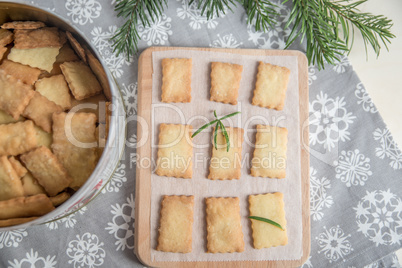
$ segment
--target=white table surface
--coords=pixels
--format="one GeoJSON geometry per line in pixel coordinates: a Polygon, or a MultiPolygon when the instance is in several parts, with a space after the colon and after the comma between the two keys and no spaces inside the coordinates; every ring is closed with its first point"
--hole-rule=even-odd
{"type": "MultiPolygon", "coordinates": [[[[390,51],[386,51],[385,47],[381,51],[379,58],[376,58],[375,52],[369,51],[367,60],[363,42],[360,34],[356,33],[354,46],[349,56],[350,61],[378,109],[398,145],[402,145],[402,76],[402,16],[399,15],[402,11],[402,0],[371,0],[361,5],[361,11],[368,12],[379,15],[384,15],[393,20],[394,24],[391,32],[397,36],[388,47],[390,51]]],[[[397,253],[399,260],[402,266],[402,248],[397,253]]]]}

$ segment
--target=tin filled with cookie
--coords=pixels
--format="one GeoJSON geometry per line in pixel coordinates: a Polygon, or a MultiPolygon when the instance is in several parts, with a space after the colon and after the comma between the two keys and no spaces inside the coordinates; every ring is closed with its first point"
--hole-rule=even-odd
{"type": "Polygon", "coordinates": [[[57,15],[30,5],[1,2],[0,7],[0,206],[0,232],[23,228],[57,220],[72,213],[81,208],[96,197],[110,179],[122,155],[126,133],[125,116],[121,94],[110,72],[86,38],[66,21],[57,15]]]}

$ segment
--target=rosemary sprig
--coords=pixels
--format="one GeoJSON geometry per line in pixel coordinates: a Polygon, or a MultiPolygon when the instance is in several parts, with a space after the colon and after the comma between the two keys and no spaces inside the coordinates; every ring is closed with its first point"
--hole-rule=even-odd
{"type": "Polygon", "coordinates": [[[282,226],[278,223],[269,219],[261,217],[253,216],[249,216],[250,219],[252,219],[265,222],[275,226],[283,230],[284,230],[282,226]]]}
{"type": "Polygon", "coordinates": [[[214,146],[216,150],[217,148],[217,139],[218,129],[220,128],[225,138],[226,142],[227,152],[229,151],[230,147],[230,141],[229,136],[227,132],[225,127],[221,121],[225,119],[233,116],[240,113],[241,112],[236,112],[232,113],[220,118],[218,118],[215,109],[214,111],[214,115],[216,119],[200,127],[197,131],[193,133],[192,138],[208,127],[216,123],[215,129],[214,132],[214,146]]]}

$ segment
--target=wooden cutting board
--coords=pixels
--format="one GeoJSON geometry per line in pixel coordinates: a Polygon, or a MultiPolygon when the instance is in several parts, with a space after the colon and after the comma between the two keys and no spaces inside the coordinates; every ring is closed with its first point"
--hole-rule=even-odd
{"type": "MultiPolygon", "coordinates": [[[[308,126],[309,105],[308,92],[308,67],[307,60],[304,54],[298,51],[283,50],[239,49],[199,48],[167,47],[152,47],[147,49],[141,54],[138,64],[138,116],[144,119],[146,124],[137,124],[137,140],[143,140],[143,137],[152,137],[151,128],[142,128],[143,125],[151,126],[152,82],[153,67],[152,64],[152,52],[156,51],[175,50],[190,50],[209,51],[258,56],[296,56],[298,59],[300,126],[300,133],[302,148],[301,147],[302,213],[303,256],[298,260],[266,261],[252,261],[192,262],[167,262],[151,260],[150,222],[151,208],[151,168],[141,168],[137,167],[136,174],[135,223],[135,252],[140,261],[147,265],[155,267],[249,267],[296,267],[302,265],[307,259],[310,253],[310,207],[309,196],[310,192],[309,167],[308,138],[309,131],[308,126]]],[[[147,138],[145,144],[137,148],[137,153],[140,158],[146,158],[151,159],[152,155],[151,146],[151,139],[147,138]]]]}

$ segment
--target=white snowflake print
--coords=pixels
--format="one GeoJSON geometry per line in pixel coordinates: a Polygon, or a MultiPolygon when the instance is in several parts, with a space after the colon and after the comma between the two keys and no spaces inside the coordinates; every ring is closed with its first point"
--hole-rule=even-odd
{"type": "Polygon", "coordinates": [[[311,262],[311,255],[310,255],[307,260],[300,268],[313,268],[313,266],[311,262]]]}
{"type": "MultiPolygon", "coordinates": [[[[184,0],[177,0],[182,3],[182,7],[181,8],[177,8],[177,15],[180,19],[184,20],[188,18],[189,19],[190,19],[189,25],[193,30],[197,30],[201,29],[202,25],[206,25],[208,29],[214,29],[217,27],[218,23],[217,17],[214,13],[213,17],[208,20],[206,14],[202,15],[201,14],[201,10],[197,7],[198,5],[196,1],[195,1],[189,5],[188,1],[184,0]]],[[[228,8],[224,7],[224,11],[223,12],[219,11],[219,18],[221,18],[225,17],[225,14],[228,8]]]]}
{"type": "Polygon", "coordinates": [[[218,33],[217,36],[218,38],[211,43],[213,44],[210,44],[210,47],[227,48],[238,48],[244,44],[242,42],[238,42],[233,36],[232,34],[224,35],[222,38],[218,33]]]}
{"type": "Polygon", "coordinates": [[[249,36],[248,40],[252,41],[258,48],[267,49],[284,49],[286,45],[286,40],[289,35],[291,31],[291,27],[284,27],[288,21],[290,16],[290,9],[286,6],[280,2],[273,1],[276,6],[275,10],[280,14],[277,17],[277,22],[274,27],[269,29],[265,32],[255,30],[255,21],[252,21],[247,27],[247,31],[249,36]]]}
{"type": "Polygon", "coordinates": [[[349,187],[359,185],[363,186],[368,179],[368,177],[372,175],[370,168],[370,159],[361,154],[357,148],[353,151],[342,151],[337,161],[334,163],[336,172],[336,178],[341,180],[342,182],[346,183],[346,186],[349,187]]]}
{"type": "Polygon", "coordinates": [[[347,56],[340,56],[340,58],[334,62],[333,70],[339,74],[344,73],[346,71],[346,67],[347,67],[351,65],[349,59],[348,60],[347,56]]]}
{"type": "Polygon", "coordinates": [[[130,148],[136,148],[137,144],[137,136],[135,133],[131,135],[128,139],[126,143],[126,145],[130,148]]]}
{"type": "Polygon", "coordinates": [[[151,21],[149,26],[144,26],[139,20],[138,29],[138,33],[141,40],[146,41],[148,46],[155,45],[164,45],[168,39],[169,35],[172,35],[171,27],[171,23],[172,19],[163,14],[156,18],[154,22],[151,21]]]}
{"type": "Polygon", "coordinates": [[[373,133],[374,139],[375,141],[379,141],[380,145],[380,147],[375,148],[376,156],[383,160],[385,157],[389,158],[390,162],[389,164],[392,168],[396,170],[398,169],[402,169],[402,153],[399,149],[390,132],[388,128],[383,129],[377,128],[373,133]]]}
{"type": "Polygon", "coordinates": [[[354,209],[356,212],[356,216],[358,227],[358,231],[362,232],[368,239],[376,244],[376,246],[381,245],[391,245],[396,244],[400,245],[402,240],[402,201],[398,196],[390,192],[390,188],[386,191],[378,190],[371,192],[366,191],[366,194],[354,209]]]}
{"type": "Polygon", "coordinates": [[[107,66],[113,75],[118,78],[122,77],[124,72],[122,68],[125,65],[130,65],[133,61],[133,57],[127,58],[125,55],[121,54],[117,56],[113,51],[112,44],[114,43],[109,39],[117,32],[117,26],[113,25],[114,26],[109,26],[107,30],[103,31],[102,27],[94,27],[91,33],[93,37],[91,41],[97,49],[102,57],[107,66]]]}
{"type": "Polygon", "coordinates": [[[113,174],[113,175],[109,182],[105,186],[102,190],[102,193],[111,192],[119,192],[119,190],[123,185],[123,183],[127,181],[125,168],[125,164],[123,164],[121,163],[118,167],[113,174]]]}
{"type": "Polygon", "coordinates": [[[75,218],[78,212],[81,215],[83,215],[87,209],[86,207],[83,207],[75,213],[73,213],[58,220],[52,221],[45,224],[50,230],[56,230],[60,227],[58,226],[63,226],[66,228],[74,228],[75,224],[77,223],[77,219],[75,218]]]}
{"type": "Polygon", "coordinates": [[[0,249],[4,248],[5,247],[18,247],[19,244],[23,239],[25,237],[28,235],[25,229],[21,229],[17,230],[0,232],[0,249]]]}
{"type": "Polygon", "coordinates": [[[65,8],[68,10],[67,15],[72,17],[72,21],[75,23],[79,23],[81,25],[85,25],[88,21],[93,24],[93,19],[98,18],[100,15],[102,7],[98,1],[94,0],[67,0],[65,4],[65,8]]]}
{"type": "Polygon", "coordinates": [[[127,202],[121,205],[117,204],[114,206],[112,205],[111,213],[114,215],[112,220],[105,229],[109,231],[109,234],[113,234],[116,240],[115,245],[117,246],[116,251],[121,250],[125,250],[125,248],[132,249],[134,248],[134,226],[135,218],[134,220],[135,208],[135,204],[134,199],[132,193],[128,199],[127,197],[127,202]]]}
{"type": "Polygon", "coordinates": [[[30,252],[26,253],[26,258],[24,258],[20,260],[14,259],[13,261],[9,261],[9,265],[8,268],[12,268],[31,267],[38,267],[51,268],[55,268],[57,264],[57,261],[55,260],[56,256],[49,256],[49,254],[46,258],[42,257],[39,257],[38,252],[37,252],[32,249],[31,248],[30,252]]]}
{"type": "Polygon", "coordinates": [[[87,232],[80,237],[79,235],[76,235],[76,240],[69,241],[68,248],[66,251],[67,255],[72,259],[67,262],[74,265],[74,267],[91,267],[100,266],[103,264],[106,254],[104,248],[103,250],[104,243],[99,241],[98,237],[94,234],[91,234],[87,232]]]}
{"type": "Polygon", "coordinates": [[[137,113],[137,103],[138,91],[137,86],[138,86],[137,82],[133,83],[132,83],[127,86],[123,83],[122,84],[122,90],[121,90],[126,108],[127,110],[127,115],[129,116],[133,115],[137,113]]]}
{"type": "Polygon", "coordinates": [[[316,67],[314,66],[309,66],[308,69],[308,82],[309,86],[312,85],[313,81],[315,81],[317,79],[316,72],[316,67]]]}
{"type": "Polygon", "coordinates": [[[392,266],[390,267],[395,268],[401,268],[401,266],[399,262],[398,256],[395,254],[394,255],[392,258],[392,266]]]}
{"type": "Polygon", "coordinates": [[[312,217],[314,221],[318,221],[323,218],[324,214],[322,210],[325,208],[330,208],[334,202],[332,196],[327,194],[327,190],[331,188],[330,180],[325,177],[319,178],[316,177],[317,171],[314,167],[310,167],[310,212],[312,217]]]}
{"type": "Polygon", "coordinates": [[[346,103],[343,98],[336,97],[336,99],[329,98],[327,94],[325,94],[321,91],[319,95],[317,95],[315,100],[310,104],[310,131],[309,140],[311,145],[317,145],[315,144],[323,145],[325,150],[331,151],[339,141],[343,141],[350,140],[350,133],[348,130],[349,126],[353,123],[356,118],[352,113],[347,111],[345,107],[346,103]]]}
{"type": "Polygon", "coordinates": [[[379,266],[378,262],[373,262],[375,263],[372,263],[363,267],[364,268],[378,268],[379,266]]]}
{"type": "Polygon", "coordinates": [[[316,238],[317,242],[320,248],[319,253],[323,252],[325,257],[329,260],[330,263],[338,261],[339,259],[343,259],[345,261],[344,257],[349,254],[353,251],[351,244],[348,239],[352,235],[345,235],[344,231],[338,226],[331,227],[328,231],[324,225],[325,232],[321,233],[316,238]]]}
{"type": "Polygon", "coordinates": [[[355,95],[358,99],[357,104],[361,104],[364,111],[372,113],[377,113],[378,111],[376,107],[372,101],[371,97],[370,97],[362,83],[361,82],[357,84],[355,92],[355,95]]]}

